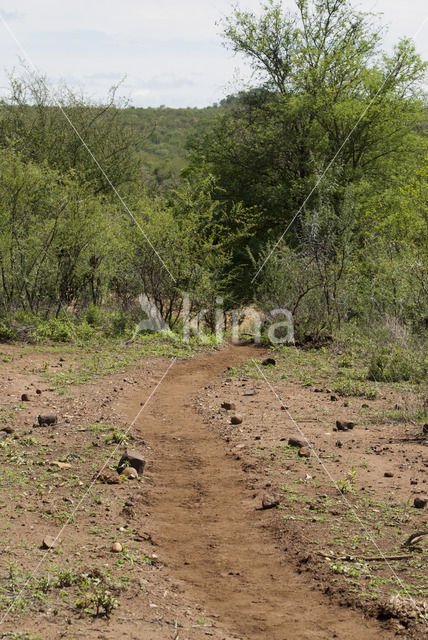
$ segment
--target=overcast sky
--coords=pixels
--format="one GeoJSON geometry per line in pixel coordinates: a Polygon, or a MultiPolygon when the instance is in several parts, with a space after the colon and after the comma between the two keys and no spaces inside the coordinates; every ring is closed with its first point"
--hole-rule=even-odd
{"type": "MultiPolygon", "coordinates": [[[[216,23],[231,12],[232,0],[73,0],[66,2],[55,0],[0,0],[0,14],[6,21],[32,62],[54,83],[62,80],[75,87],[80,87],[93,98],[103,98],[110,86],[126,76],[121,91],[136,106],[202,107],[217,102],[239,87],[237,79],[247,77],[245,62],[234,57],[222,46],[221,29],[216,23]]],[[[363,9],[384,13],[383,20],[390,27],[386,43],[389,48],[402,34],[414,37],[419,52],[428,60],[428,6],[425,0],[361,0],[353,4],[363,9]]],[[[4,95],[7,82],[7,71],[19,66],[19,58],[24,55],[0,21],[0,54],[2,62],[0,73],[0,92],[4,95]]],[[[262,0],[240,0],[241,7],[256,11],[262,0]]],[[[290,8],[295,6],[294,0],[284,0],[283,5],[290,8]]]]}

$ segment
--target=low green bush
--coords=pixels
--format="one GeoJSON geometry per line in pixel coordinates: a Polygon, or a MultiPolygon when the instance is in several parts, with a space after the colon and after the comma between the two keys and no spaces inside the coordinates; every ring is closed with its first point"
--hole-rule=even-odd
{"type": "Polygon", "coordinates": [[[398,345],[395,345],[389,348],[385,347],[376,350],[373,354],[369,365],[367,379],[383,382],[395,382],[408,381],[416,383],[422,382],[427,377],[428,369],[428,359],[421,354],[414,350],[407,349],[398,345]]]}
{"type": "Polygon", "coordinates": [[[0,342],[10,342],[16,339],[17,335],[16,330],[12,327],[7,324],[8,323],[0,319],[0,342]]]}

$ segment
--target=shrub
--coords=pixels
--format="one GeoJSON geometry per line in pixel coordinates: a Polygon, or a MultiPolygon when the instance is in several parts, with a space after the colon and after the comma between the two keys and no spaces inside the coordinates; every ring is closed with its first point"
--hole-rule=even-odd
{"type": "Polygon", "coordinates": [[[4,321],[0,319],[0,342],[11,342],[17,337],[16,330],[10,326],[4,321]]]}
{"type": "Polygon", "coordinates": [[[36,330],[34,336],[37,341],[50,340],[57,342],[72,342],[75,334],[74,329],[69,319],[64,318],[51,318],[46,321],[38,321],[38,325],[36,330]]]}
{"type": "Polygon", "coordinates": [[[88,307],[84,315],[86,323],[92,327],[96,327],[100,326],[102,318],[102,313],[100,309],[97,305],[93,304],[88,307]]]}
{"type": "Polygon", "coordinates": [[[398,382],[403,381],[420,382],[426,378],[428,370],[428,361],[415,351],[411,351],[401,346],[396,345],[391,348],[384,348],[376,350],[373,354],[370,362],[367,379],[385,382],[398,382]]]}

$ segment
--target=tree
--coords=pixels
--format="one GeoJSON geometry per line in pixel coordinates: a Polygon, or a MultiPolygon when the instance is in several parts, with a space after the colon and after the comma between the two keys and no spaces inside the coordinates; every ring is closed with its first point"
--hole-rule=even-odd
{"type": "Polygon", "coordinates": [[[48,87],[46,78],[35,76],[28,71],[21,77],[10,75],[10,96],[0,101],[0,147],[6,148],[11,145],[19,152],[24,160],[40,164],[45,163],[62,174],[73,171],[82,183],[89,184],[95,193],[101,193],[109,197],[113,194],[111,184],[116,188],[125,187],[138,179],[140,174],[140,163],[134,150],[144,136],[142,129],[138,131],[125,122],[123,115],[126,102],[117,98],[118,87],[111,88],[107,101],[97,104],[65,87],[55,93],[48,87]],[[94,160],[95,156],[100,166],[94,160]]]}
{"type": "MultiPolygon", "coordinates": [[[[320,175],[331,172],[340,177],[330,195],[330,205],[339,217],[342,210],[348,185],[367,181],[381,189],[393,171],[427,148],[421,127],[426,115],[422,90],[426,67],[408,39],[402,39],[390,57],[381,51],[381,32],[373,15],[353,10],[348,0],[296,0],[296,12],[286,13],[279,2],[269,0],[262,8],[261,16],[237,8],[223,24],[226,46],[246,57],[258,82],[255,88],[242,92],[226,103],[224,114],[219,116],[211,129],[192,145],[193,164],[204,162],[218,179],[218,198],[229,203],[243,202],[248,211],[257,211],[254,235],[248,242],[255,256],[267,241],[277,238],[304,204],[310,208],[316,201],[316,190],[320,175]]],[[[299,217],[288,237],[288,242],[298,243],[299,217]]]]}

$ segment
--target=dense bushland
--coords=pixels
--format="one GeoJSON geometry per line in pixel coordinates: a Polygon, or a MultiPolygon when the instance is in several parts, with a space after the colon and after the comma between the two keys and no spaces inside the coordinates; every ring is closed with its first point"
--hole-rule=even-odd
{"type": "Polygon", "coordinates": [[[0,105],[0,337],[9,340],[31,325],[42,336],[41,321],[58,337],[62,320],[76,321],[83,335],[106,324],[92,320],[100,314],[111,319],[111,332],[129,331],[141,314],[136,298],[144,292],[173,329],[182,323],[183,291],[191,294],[193,316],[205,309],[208,324],[213,325],[217,296],[223,297],[225,309],[251,304],[266,312],[275,307],[293,311],[297,340],[321,340],[352,324],[383,338],[373,356],[372,376],[393,378],[406,369],[404,351],[419,350],[428,325],[428,185],[426,67],[409,40],[403,39],[389,55],[382,50],[382,30],[375,16],[354,10],[348,0],[297,0],[295,13],[286,13],[279,2],[269,0],[257,15],[237,9],[224,22],[225,45],[247,57],[256,84],[207,109],[134,109],[118,98],[117,86],[103,104],[95,104],[65,87],[54,93],[44,80],[26,71],[10,78],[10,95],[0,105]],[[386,354],[388,341],[394,342],[400,366],[386,354]]]}

